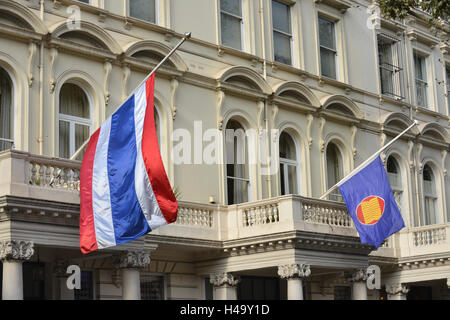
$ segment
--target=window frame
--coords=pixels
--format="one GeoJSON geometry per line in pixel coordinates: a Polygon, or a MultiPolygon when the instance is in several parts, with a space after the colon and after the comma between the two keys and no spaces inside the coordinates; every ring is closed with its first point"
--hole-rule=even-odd
{"type": "MultiPolygon", "coordinates": [[[[17,89],[17,84],[13,75],[8,68],[0,64],[0,68],[8,75],[10,81],[11,87],[11,94],[10,127],[11,127],[10,131],[10,135],[11,139],[0,137],[0,141],[8,142],[11,143],[11,149],[14,149],[16,146],[16,142],[18,139],[16,130],[17,126],[16,102],[18,98],[17,95],[18,94],[17,89]]],[[[4,149],[7,150],[9,149],[4,149]]]]}
{"type": "Polygon", "coordinates": [[[278,33],[283,35],[289,37],[290,55],[290,63],[285,65],[294,66],[294,57],[295,53],[294,48],[294,31],[293,25],[294,17],[292,8],[294,4],[288,3],[281,0],[271,0],[271,15],[272,37],[272,44],[273,49],[272,51],[273,57],[273,61],[278,63],[285,64],[286,63],[275,60],[275,51],[276,49],[274,45],[275,41],[274,33],[278,33]],[[284,31],[276,29],[274,26],[273,6],[273,2],[277,2],[288,7],[289,13],[288,15],[290,20],[289,22],[290,34],[284,31]]]}
{"type": "Polygon", "coordinates": [[[340,81],[339,68],[338,45],[339,47],[338,40],[338,22],[340,21],[335,19],[337,18],[332,18],[320,12],[319,11],[316,20],[317,26],[317,38],[319,49],[319,66],[320,76],[328,78],[333,80],[340,81]],[[334,49],[328,47],[321,44],[320,37],[320,19],[325,20],[333,24],[333,35],[335,47],[334,49]],[[322,67],[322,56],[321,52],[322,48],[330,52],[333,52],[335,70],[335,78],[328,76],[323,74],[322,67]]]}
{"type": "Polygon", "coordinates": [[[447,61],[444,63],[445,67],[444,66],[445,77],[446,89],[445,93],[447,101],[447,114],[450,115],[450,62],[448,61],[447,61]]]}
{"type": "MultiPolygon", "coordinates": [[[[279,152],[278,153],[280,166],[283,165],[283,173],[285,178],[284,181],[284,185],[285,195],[293,194],[296,195],[301,195],[300,174],[300,161],[299,146],[296,139],[292,134],[285,130],[280,133],[280,139],[283,132],[288,135],[294,144],[296,160],[289,159],[280,157],[279,152]],[[294,180],[297,190],[296,194],[289,190],[289,178],[288,167],[290,166],[295,167],[295,175],[294,180]]],[[[281,171],[280,169],[279,180],[279,186],[280,184],[279,194],[283,196],[282,191],[281,171]]],[[[280,150],[280,140],[279,138],[278,143],[278,150],[280,150]]]]}
{"type": "MultiPolygon", "coordinates": [[[[251,202],[252,200],[252,191],[251,189],[252,185],[251,181],[252,179],[252,175],[250,163],[250,159],[251,145],[250,138],[247,134],[247,128],[245,124],[241,120],[231,117],[226,122],[224,126],[225,134],[223,135],[224,157],[224,162],[225,192],[224,196],[225,204],[229,205],[233,205],[251,202]],[[244,132],[244,145],[246,153],[245,155],[247,163],[246,163],[248,174],[248,178],[233,177],[228,174],[227,143],[227,137],[226,133],[227,127],[230,122],[231,121],[237,122],[241,127],[244,132]],[[233,204],[229,204],[228,189],[228,181],[229,179],[246,182],[247,184],[247,201],[237,203],[237,201],[233,201],[233,204]]],[[[233,142],[233,149],[235,146],[233,142]]],[[[233,139],[235,139],[235,134],[233,139]]]]}
{"type": "MultiPolygon", "coordinates": [[[[162,277],[163,283],[163,296],[161,301],[167,300],[167,292],[168,284],[167,275],[163,273],[153,272],[145,271],[141,271],[140,276],[140,288],[142,288],[143,279],[143,275],[150,276],[158,277],[162,277]]],[[[141,301],[142,299],[142,294],[141,296],[141,301]]]]}
{"type": "Polygon", "coordinates": [[[423,201],[424,209],[424,217],[423,225],[426,226],[432,225],[439,224],[440,219],[439,214],[439,205],[438,201],[439,197],[437,186],[437,181],[435,171],[427,162],[423,167],[422,174],[423,201]],[[426,181],[424,175],[424,171],[427,166],[431,171],[433,179],[430,181],[432,184],[432,189],[435,193],[426,193],[425,182],[426,181]],[[427,213],[426,199],[431,199],[433,202],[433,208],[434,212],[429,212],[429,216],[427,213]],[[434,223],[431,223],[433,218],[435,219],[434,223]],[[427,223],[427,220],[430,220],[430,223],[427,223]],[[432,219],[432,213],[434,216],[432,219]]]}
{"type": "Polygon", "coordinates": [[[160,24],[160,5],[159,1],[161,0],[154,0],[155,2],[155,21],[153,22],[135,17],[133,16],[131,16],[131,11],[130,0],[126,0],[126,17],[127,17],[141,21],[147,23],[158,25],[160,24]]]}
{"type": "Polygon", "coordinates": [[[389,97],[394,98],[397,100],[404,100],[406,97],[402,95],[403,89],[403,79],[404,75],[400,72],[405,71],[401,66],[401,51],[400,44],[401,40],[394,37],[390,35],[383,33],[377,33],[377,59],[379,74],[380,90],[380,94],[389,97]],[[381,63],[381,56],[379,48],[380,46],[380,41],[383,41],[385,44],[389,44],[391,53],[392,63],[383,63],[389,65],[392,70],[390,70],[386,67],[383,67],[381,63]],[[392,84],[392,92],[383,92],[383,83],[381,73],[382,69],[392,72],[391,78],[392,84]]]}
{"type": "Polygon", "coordinates": [[[403,184],[403,178],[402,169],[400,164],[396,157],[392,155],[389,155],[386,160],[386,171],[391,188],[395,198],[397,204],[402,213],[403,210],[404,212],[404,193],[405,195],[403,184]],[[391,157],[395,162],[395,166],[398,173],[393,173],[388,171],[388,162],[391,157]],[[395,184],[396,185],[392,185],[390,177],[393,175],[397,176],[396,177],[396,180],[399,181],[399,185],[395,184]],[[400,195],[397,199],[396,194],[400,195]]]}
{"type": "Polygon", "coordinates": [[[219,41],[220,45],[229,48],[245,52],[246,50],[245,42],[244,13],[244,0],[239,0],[241,5],[241,15],[240,17],[235,15],[235,14],[225,11],[222,10],[221,5],[221,1],[223,0],[218,0],[218,7],[219,15],[218,13],[219,31],[219,41]],[[237,48],[229,46],[224,44],[222,40],[222,13],[224,14],[240,20],[239,27],[240,25],[240,48],[237,48]]]}
{"type": "Polygon", "coordinates": [[[415,102],[417,106],[426,109],[430,109],[430,99],[429,70],[428,55],[417,50],[413,50],[413,66],[415,95],[414,96],[415,102]],[[416,71],[416,56],[420,58],[423,62],[420,67],[424,67],[424,79],[418,79],[416,71]],[[425,87],[424,91],[425,95],[425,105],[420,105],[418,99],[418,82],[425,87]]]}
{"type": "Polygon", "coordinates": [[[60,136],[60,132],[59,125],[60,121],[69,122],[69,160],[77,150],[75,144],[75,125],[77,124],[89,127],[89,137],[93,134],[94,130],[93,107],[93,100],[89,92],[84,84],[75,80],[68,80],[63,83],[59,89],[58,96],[58,116],[57,120],[58,136],[58,142],[57,146],[58,150],[58,157],[62,158],[59,147],[60,136]],[[72,84],[77,86],[83,91],[86,96],[88,102],[89,112],[89,119],[73,116],[61,113],[61,108],[60,104],[61,96],[61,88],[66,84],[72,84]]]}
{"type": "MultiPolygon", "coordinates": [[[[327,190],[337,183],[343,178],[345,177],[345,161],[344,154],[342,150],[337,143],[333,142],[334,141],[329,141],[326,146],[325,149],[325,162],[326,188],[327,190]],[[337,153],[338,161],[340,160],[341,161],[340,170],[341,177],[337,178],[335,182],[331,184],[329,183],[328,168],[328,147],[331,145],[329,144],[333,144],[337,150],[337,153]]],[[[335,188],[335,190],[328,195],[328,200],[330,200],[340,202],[344,202],[343,198],[338,189],[339,188],[335,188]],[[336,199],[332,199],[333,196],[336,199]]]]}

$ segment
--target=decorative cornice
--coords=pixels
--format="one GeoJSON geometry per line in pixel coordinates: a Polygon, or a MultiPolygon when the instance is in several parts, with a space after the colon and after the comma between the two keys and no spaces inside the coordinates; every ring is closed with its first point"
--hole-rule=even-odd
{"type": "Polygon", "coordinates": [[[304,278],[309,277],[311,274],[310,265],[306,264],[293,264],[289,265],[284,265],[278,266],[278,275],[283,279],[304,278]]]}
{"type": "Polygon", "coordinates": [[[32,242],[12,240],[10,241],[0,241],[0,260],[3,261],[20,260],[24,261],[30,259],[34,253],[34,243],[32,242]]]}
{"type": "Polygon", "coordinates": [[[237,284],[240,282],[240,278],[235,276],[230,273],[224,273],[215,274],[211,274],[210,277],[210,283],[214,285],[212,286],[218,287],[225,286],[229,286],[233,287],[238,285],[237,284]]]}
{"type": "Polygon", "coordinates": [[[128,251],[116,257],[113,260],[113,264],[117,268],[145,268],[149,266],[150,262],[150,256],[148,252],[142,251],[128,251]]]}

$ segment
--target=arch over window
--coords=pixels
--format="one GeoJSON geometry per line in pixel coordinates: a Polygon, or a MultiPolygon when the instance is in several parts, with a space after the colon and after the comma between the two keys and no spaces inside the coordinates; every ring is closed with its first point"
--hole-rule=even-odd
{"type": "Polygon", "coordinates": [[[68,24],[65,22],[59,23],[51,27],[50,30],[52,37],[57,38],[63,38],[77,42],[80,42],[85,45],[90,43],[90,45],[94,45],[94,47],[104,48],[113,53],[117,55],[122,53],[122,48],[112,36],[107,32],[101,28],[94,24],[86,21],[80,21],[80,30],[83,31],[73,30],[69,29],[68,24]]]}
{"type": "Polygon", "coordinates": [[[435,175],[432,168],[429,164],[425,164],[423,171],[423,185],[424,207],[424,224],[429,225],[439,223],[438,208],[438,201],[437,203],[438,197],[437,192],[435,175]]]}
{"type": "Polygon", "coordinates": [[[328,110],[328,109],[336,111],[340,111],[350,115],[357,119],[363,119],[363,114],[358,106],[353,101],[346,97],[341,95],[331,95],[333,96],[326,97],[322,99],[323,110],[328,110]]]}
{"type": "Polygon", "coordinates": [[[311,105],[317,108],[321,107],[320,106],[320,102],[313,92],[309,88],[303,84],[295,81],[287,81],[289,82],[284,82],[278,85],[275,89],[274,95],[277,96],[286,98],[291,100],[298,101],[311,105]]]}
{"type": "MultiPolygon", "coordinates": [[[[332,187],[341,180],[344,176],[343,177],[344,172],[343,167],[343,159],[342,154],[340,150],[337,145],[331,142],[327,145],[326,154],[327,181],[327,185],[328,189],[332,187]]],[[[344,201],[338,189],[336,188],[329,196],[329,200],[340,201],[344,201]]]]}
{"type": "MultiPolygon", "coordinates": [[[[164,57],[173,49],[165,45],[156,41],[150,40],[144,40],[131,43],[125,48],[125,56],[140,59],[146,60],[151,59],[153,63],[159,63],[163,57],[164,57]]],[[[182,72],[184,72],[187,70],[187,66],[181,57],[175,52],[171,56],[165,64],[167,64],[173,67],[182,72]]]]}
{"type": "Polygon", "coordinates": [[[268,95],[272,94],[272,90],[266,81],[260,74],[249,68],[241,66],[234,66],[236,67],[231,67],[224,70],[218,75],[218,78],[221,83],[227,82],[231,79],[237,77],[241,79],[246,79],[245,82],[252,83],[255,88],[263,93],[268,95]]]}
{"type": "Polygon", "coordinates": [[[295,143],[291,135],[285,131],[283,131],[280,136],[279,143],[280,174],[280,195],[293,194],[299,194],[298,181],[298,174],[299,166],[297,156],[297,148],[295,143]]]}
{"type": "Polygon", "coordinates": [[[0,67],[0,151],[12,148],[14,144],[13,137],[13,132],[14,130],[13,125],[14,121],[13,98],[13,86],[12,81],[8,73],[4,69],[0,67]]]}
{"type": "Polygon", "coordinates": [[[226,128],[225,140],[226,154],[226,167],[227,189],[227,205],[249,202],[250,183],[249,172],[248,139],[245,133],[245,130],[241,123],[234,119],[230,119],[227,123],[226,128]]]}
{"type": "Polygon", "coordinates": [[[386,164],[386,169],[389,182],[397,203],[397,205],[401,212],[403,211],[403,187],[401,171],[399,164],[393,155],[388,157],[386,164]]]}
{"type": "MultiPolygon", "coordinates": [[[[84,90],[76,84],[72,83],[65,83],[61,88],[59,95],[59,156],[63,158],[70,158],[81,146],[89,137],[92,128],[91,111],[90,101],[84,90]]],[[[81,160],[84,152],[78,156],[77,160],[81,160]]]]}
{"type": "Polygon", "coordinates": [[[0,1],[0,22],[15,26],[21,28],[28,29],[40,34],[47,34],[48,32],[46,26],[42,23],[41,19],[25,6],[18,3],[14,1],[0,1]]]}

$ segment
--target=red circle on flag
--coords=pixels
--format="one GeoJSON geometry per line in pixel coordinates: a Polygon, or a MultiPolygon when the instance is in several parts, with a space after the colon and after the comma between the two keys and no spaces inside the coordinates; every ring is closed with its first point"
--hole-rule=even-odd
{"type": "Polygon", "coordinates": [[[368,225],[372,225],[378,222],[382,216],[384,212],[385,206],[385,202],[383,198],[375,196],[370,196],[363,199],[358,206],[356,211],[358,220],[363,224],[368,225]]]}

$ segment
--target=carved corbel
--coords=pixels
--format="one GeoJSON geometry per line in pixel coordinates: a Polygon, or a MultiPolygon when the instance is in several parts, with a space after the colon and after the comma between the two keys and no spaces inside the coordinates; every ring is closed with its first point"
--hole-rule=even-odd
{"type": "Polygon", "coordinates": [[[442,155],[441,162],[442,160],[441,164],[442,163],[443,172],[444,178],[447,174],[447,170],[445,165],[447,154],[448,153],[445,149],[441,151],[441,157],[442,155]]]}
{"type": "Polygon", "coordinates": [[[217,125],[219,130],[222,130],[223,124],[223,117],[222,113],[223,105],[225,98],[225,93],[221,90],[218,91],[217,100],[217,104],[216,108],[217,112],[217,125]]]}
{"type": "Polygon", "coordinates": [[[36,43],[34,42],[30,42],[28,49],[28,59],[27,63],[28,71],[28,83],[31,88],[34,79],[33,72],[33,67],[37,49],[36,43]]]}
{"type": "MultiPolygon", "coordinates": [[[[383,131],[380,136],[380,148],[381,148],[385,145],[387,138],[387,136],[383,131]]],[[[384,152],[383,151],[380,155],[381,159],[383,163],[384,164],[385,164],[386,158],[386,153],[384,152]]]]}
{"type": "Polygon", "coordinates": [[[409,140],[408,143],[408,159],[410,168],[413,169],[415,166],[413,156],[413,152],[414,142],[411,140],[409,140]]]}
{"type": "Polygon", "coordinates": [[[307,125],[306,129],[307,135],[308,148],[311,149],[313,141],[313,140],[312,136],[311,131],[313,121],[313,117],[314,118],[312,114],[308,114],[306,118],[307,118],[307,125]]]}
{"type": "Polygon", "coordinates": [[[326,119],[322,117],[319,120],[319,134],[320,138],[319,145],[320,150],[323,154],[325,147],[324,132],[324,128],[326,123],[326,119]]]}
{"type": "Polygon", "coordinates": [[[276,104],[273,104],[272,107],[272,115],[271,119],[272,123],[272,126],[275,127],[277,116],[278,116],[279,108],[276,104]]]}
{"type": "Polygon", "coordinates": [[[263,100],[259,100],[261,101],[258,101],[258,129],[259,133],[261,133],[263,128],[263,124],[264,118],[263,120],[264,111],[264,107],[265,103],[263,100]]]}
{"type": "Polygon", "coordinates": [[[50,50],[50,66],[49,64],[50,72],[50,80],[49,85],[50,89],[50,93],[53,94],[55,87],[56,83],[55,76],[55,65],[58,54],[58,51],[56,47],[51,47],[50,50]]]}
{"type": "Polygon", "coordinates": [[[128,96],[128,84],[131,71],[129,66],[128,65],[124,65],[122,68],[122,79],[123,81],[122,86],[123,90],[122,95],[122,100],[125,100],[128,96]]]}
{"type": "Polygon", "coordinates": [[[172,119],[175,120],[177,111],[177,108],[175,104],[175,98],[177,89],[179,85],[179,81],[177,79],[173,78],[171,81],[170,88],[170,99],[172,115],[172,119]]]}
{"type": "Polygon", "coordinates": [[[420,175],[422,172],[423,163],[421,159],[422,159],[422,156],[423,144],[419,143],[417,145],[417,151],[418,167],[418,171],[420,175]]]}
{"type": "Polygon", "coordinates": [[[357,150],[355,142],[356,142],[357,127],[354,124],[351,128],[351,147],[353,158],[355,158],[357,153],[357,150]]]}
{"type": "Polygon", "coordinates": [[[104,82],[103,86],[105,102],[105,105],[108,105],[109,103],[110,96],[109,87],[110,76],[112,68],[112,66],[111,62],[107,61],[105,61],[104,66],[104,82]]]}

